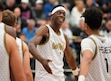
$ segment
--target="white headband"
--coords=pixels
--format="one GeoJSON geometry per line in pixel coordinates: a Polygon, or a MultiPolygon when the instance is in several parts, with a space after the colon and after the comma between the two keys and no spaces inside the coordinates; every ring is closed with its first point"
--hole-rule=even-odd
{"type": "Polygon", "coordinates": [[[58,7],[56,7],[56,8],[52,10],[51,14],[53,14],[58,11],[61,10],[65,11],[66,14],[66,9],[64,7],[60,6],[58,7]]]}

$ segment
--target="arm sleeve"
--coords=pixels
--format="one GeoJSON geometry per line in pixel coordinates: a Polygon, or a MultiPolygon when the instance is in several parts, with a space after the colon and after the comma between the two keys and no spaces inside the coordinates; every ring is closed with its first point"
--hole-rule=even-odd
{"type": "Polygon", "coordinates": [[[83,53],[83,51],[88,50],[90,50],[94,56],[96,48],[96,46],[94,42],[94,41],[89,38],[86,38],[82,40],[81,45],[81,53],[83,53]]]}

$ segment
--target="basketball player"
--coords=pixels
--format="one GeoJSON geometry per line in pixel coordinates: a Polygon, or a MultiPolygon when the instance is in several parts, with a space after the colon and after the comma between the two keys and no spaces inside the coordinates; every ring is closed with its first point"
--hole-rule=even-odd
{"type": "Polygon", "coordinates": [[[81,51],[82,49],[81,53],[82,59],[80,60],[82,60],[80,64],[80,74],[78,80],[79,81],[111,81],[111,40],[106,37],[99,34],[99,28],[101,27],[102,19],[102,13],[99,9],[92,7],[91,8],[87,8],[85,12],[84,11],[83,16],[85,19],[85,31],[89,36],[89,37],[82,40],[81,45],[81,51]]]}
{"type": "MultiPolygon", "coordinates": [[[[16,81],[26,81],[26,79],[23,69],[22,65],[20,60],[19,53],[15,39],[11,36],[9,34],[5,33],[4,28],[4,24],[2,23],[0,23],[0,80],[3,81],[11,81],[10,78],[10,70],[11,68],[14,77],[16,81]]],[[[2,1],[0,1],[0,21],[2,20],[2,16],[3,6],[2,1]]]]}
{"type": "MultiPolygon", "coordinates": [[[[16,38],[16,33],[13,28],[9,26],[4,24],[4,28],[4,29],[7,33],[15,38],[16,38]]],[[[0,24],[3,24],[1,21],[2,21],[2,12],[4,9],[4,5],[3,8],[1,8],[0,9],[0,24]]],[[[4,1],[0,0],[0,3],[1,7],[2,7],[3,3],[3,2],[4,1]]]]}
{"type": "MultiPolygon", "coordinates": [[[[19,48],[19,52],[21,59],[21,60],[23,63],[24,70],[26,75],[27,81],[33,81],[33,79],[30,66],[30,59],[29,55],[30,55],[28,47],[25,42],[24,42],[20,39],[16,37],[16,41],[19,48]]],[[[14,27],[16,30],[16,25],[17,19],[15,15],[12,11],[8,10],[4,10],[3,12],[3,16],[2,21],[3,22],[8,25],[14,27]]],[[[12,81],[13,81],[13,80],[12,79],[12,81]]]]}
{"type": "Polygon", "coordinates": [[[37,60],[36,63],[37,63],[36,66],[36,72],[35,81],[65,81],[63,71],[64,73],[63,66],[63,60],[64,52],[66,57],[67,62],[72,70],[73,70],[73,72],[76,76],[75,72],[79,72],[76,69],[76,63],[74,58],[73,57],[69,47],[69,43],[67,37],[65,36],[64,35],[61,29],[60,29],[62,24],[64,23],[66,14],[66,11],[64,7],[60,5],[55,6],[52,10],[50,15],[51,17],[51,24],[49,24],[45,26],[39,27],[39,28],[36,34],[32,39],[29,44],[29,47],[30,51],[37,60]]]}

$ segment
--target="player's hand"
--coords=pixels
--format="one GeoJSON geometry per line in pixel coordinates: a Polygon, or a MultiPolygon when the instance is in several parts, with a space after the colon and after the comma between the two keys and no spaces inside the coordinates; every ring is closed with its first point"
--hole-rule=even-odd
{"type": "Polygon", "coordinates": [[[41,62],[43,66],[48,73],[52,74],[52,72],[51,68],[50,68],[48,63],[51,62],[52,62],[52,60],[46,59],[45,59],[41,62]]]}

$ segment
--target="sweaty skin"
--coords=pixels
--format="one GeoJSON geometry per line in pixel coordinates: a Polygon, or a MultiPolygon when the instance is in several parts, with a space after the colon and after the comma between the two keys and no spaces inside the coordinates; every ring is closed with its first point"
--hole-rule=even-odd
{"type": "Polygon", "coordinates": [[[7,34],[5,36],[6,38],[5,42],[6,44],[6,48],[9,55],[10,60],[9,58],[10,68],[11,72],[12,71],[15,81],[27,81],[23,70],[22,64],[20,58],[18,49],[15,39],[11,36],[7,34]],[[14,49],[14,50],[13,51],[13,49],[14,49]],[[19,73],[18,74],[18,72],[19,72],[19,73]]]}
{"type": "Polygon", "coordinates": [[[16,39],[16,33],[13,28],[13,27],[6,25],[5,27],[5,31],[10,35],[16,39]]]}
{"type": "MultiPolygon", "coordinates": [[[[47,71],[50,73],[52,73],[50,68],[48,64],[48,62],[52,62],[51,61],[50,59],[46,59],[41,56],[38,52],[36,48],[36,46],[42,43],[43,42],[45,42],[43,40],[45,39],[47,42],[49,35],[48,37],[49,33],[48,28],[45,26],[41,26],[43,27],[39,27],[39,28],[36,33],[36,34],[32,39],[29,44],[29,47],[30,51],[33,55],[43,66],[46,70],[47,71]]],[[[65,17],[64,13],[66,13],[62,11],[60,12],[55,13],[56,16],[56,14],[58,15],[54,18],[53,16],[52,20],[53,18],[51,25],[52,29],[57,33],[61,32],[59,30],[62,24],[59,22],[62,22],[63,23],[65,18],[64,15],[65,17]],[[56,19],[55,18],[59,19],[57,20],[59,21],[55,21],[56,19]],[[59,23],[59,25],[58,25],[54,23],[59,23]],[[62,14],[63,12],[63,16],[62,14]]],[[[65,35],[66,43],[66,48],[64,52],[65,52],[66,58],[69,65],[71,69],[74,69],[72,70],[76,69],[76,64],[71,52],[70,53],[69,43],[67,38],[65,35]]]]}

